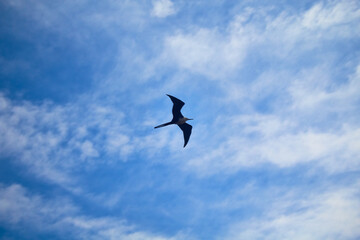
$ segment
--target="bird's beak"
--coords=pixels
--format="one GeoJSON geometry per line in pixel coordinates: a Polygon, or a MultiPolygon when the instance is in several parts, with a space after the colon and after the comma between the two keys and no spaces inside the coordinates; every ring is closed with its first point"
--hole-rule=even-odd
{"type": "Polygon", "coordinates": [[[189,120],[195,120],[193,119],[186,119],[189,120]]]}

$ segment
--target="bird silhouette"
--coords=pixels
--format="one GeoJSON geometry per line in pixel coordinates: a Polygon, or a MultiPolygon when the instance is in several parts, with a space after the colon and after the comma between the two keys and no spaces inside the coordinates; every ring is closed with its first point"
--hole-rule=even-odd
{"type": "Polygon", "coordinates": [[[170,97],[170,98],[173,103],[172,113],[173,115],[173,119],[169,122],[159,125],[153,128],[158,128],[167,126],[173,124],[177,124],[183,132],[184,140],[184,147],[186,146],[189,140],[192,130],[192,126],[186,123],[186,121],[190,120],[194,120],[184,117],[181,113],[181,108],[186,104],[182,101],[168,94],[165,94],[170,97]]]}

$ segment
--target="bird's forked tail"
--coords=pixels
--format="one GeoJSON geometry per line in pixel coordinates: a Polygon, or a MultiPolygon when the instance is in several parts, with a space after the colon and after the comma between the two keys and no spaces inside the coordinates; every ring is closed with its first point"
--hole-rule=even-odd
{"type": "Polygon", "coordinates": [[[174,124],[172,122],[168,122],[163,124],[162,124],[155,127],[153,128],[158,128],[168,126],[166,125],[174,124]]]}

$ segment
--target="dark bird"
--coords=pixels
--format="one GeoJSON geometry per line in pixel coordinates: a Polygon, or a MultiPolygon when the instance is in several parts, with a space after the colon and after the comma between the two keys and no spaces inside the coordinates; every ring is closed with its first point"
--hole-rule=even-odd
{"type": "Polygon", "coordinates": [[[173,118],[170,122],[165,123],[155,127],[153,128],[158,128],[173,124],[177,124],[183,132],[184,140],[184,147],[186,146],[189,140],[192,130],[192,126],[186,123],[186,121],[190,120],[194,120],[184,117],[181,113],[181,108],[186,104],[182,101],[170,95],[166,94],[166,95],[170,97],[171,101],[173,102],[173,106],[172,110],[173,118]]]}

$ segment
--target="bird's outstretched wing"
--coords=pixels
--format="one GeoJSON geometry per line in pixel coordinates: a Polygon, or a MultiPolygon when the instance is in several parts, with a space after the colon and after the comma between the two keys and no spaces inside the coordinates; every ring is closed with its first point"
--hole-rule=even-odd
{"type": "Polygon", "coordinates": [[[181,118],[183,118],[183,115],[181,113],[181,109],[184,105],[185,103],[182,101],[178,99],[177,98],[167,94],[170,98],[173,103],[172,113],[173,115],[173,121],[177,121],[181,118]]]}
{"type": "Polygon", "coordinates": [[[178,125],[181,129],[183,131],[184,141],[184,147],[186,146],[189,140],[192,130],[192,126],[186,123],[183,124],[179,125],[178,125]]]}

